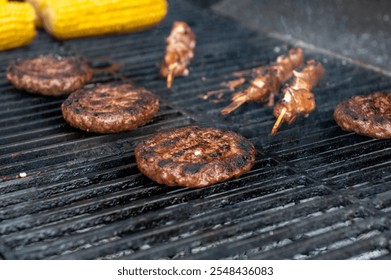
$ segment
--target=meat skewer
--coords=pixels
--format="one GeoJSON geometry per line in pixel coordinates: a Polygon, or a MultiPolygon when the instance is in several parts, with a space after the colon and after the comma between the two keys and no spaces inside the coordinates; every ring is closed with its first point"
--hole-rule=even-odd
{"type": "Polygon", "coordinates": [[[304,59],[303,50],[300,48],[294,48],[289,50],[288,56],[279,56],[274,64],[264,68],[257,77],[253,80],[248,88],[242,92],[235,93],[232,99],[232,103],[223,109],[220,114],[224,115],[229,114],[245,103],[251,101],[268,101],[268,106],[274,106],[274,95],[279,89],[282,84],[290,78],[294,69],[302,66],[304,59]]]}
{"type": "Polygon", "coordinates": [[[171,32],[169,36],[166,40],[166,50],[162,65],[160,71],[161,76],[167,78],[167,88],[171,88],[174,77],[179,76],[186,76],[189,74],[188,65],[194,56],[194,49],[196,44],[195,40],[195,36],[191,29],[185,22],[178,22],[174,22],[171,32]]]}
{"type": "Polygon", "coordinates": [[[277,119],[270,134],[275,135],[279,127],[284,121],[291,125],[295,121],[298,116],[302,116],[307,117],[316,107],[314,96],[314,94],[310,91],[319,81],[324,76],[325,72],[323,65],[319,62],[312,60],[308,61],[306,67],[301,72],[293,71],[294,79],[292,83],[284,88],[282,100],[275,106],[273,113],[277,119]]]}

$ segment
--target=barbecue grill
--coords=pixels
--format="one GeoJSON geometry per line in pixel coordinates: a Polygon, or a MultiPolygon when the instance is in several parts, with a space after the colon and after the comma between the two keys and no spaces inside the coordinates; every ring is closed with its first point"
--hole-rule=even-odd
{"type": "Polygon", "coordinates": [[[234,20],[217,15],[209,9],[202,9],[184,1],[170,1],[169,15],[159,27],[141,33],[89,38],[59,42],[41,31],[32,45],[0,53],[0,254],[2,259],[391,259],[391,141],[374,139],[343,131],[333,121],[333,109],[342,100],[354,95],[391,90],[391,77],[317,50],[304,48],[306,59],[315,58],[324,64],[327,75],[314,90],[318,107],[309,117],[300,119],[290,126],[284,124],[275,137],[269,135],[275,119],[271,109],[255,103],[246,104],[228,116],[222,117],[219,111],[230,103],[231,92],[220,83],[236,79],[235,73],[270,63],[291,47],[290,43],[244,27],[234,20]],[[60,106],[65,97],[44,97],[17,90],[5,80],[6,65],[14,59],[43,53],[59,53],[84,56],[95,64],[108,61],[122,65],[120,71],[113,75],[103,71],[94,77],[93,83],[129,79],[161,96],[161,110],[149,124],[130,132],[110,135],[98,135],[71,128],[62,118],[60,106]],[[236,179],[199,189],[168,187],[154,183],[137,170],[133,151],[137,143],[156,132],[189,124],[197,124],[230,129],[250,139],[257,149],[256,163],[250,172],[236,179]],[[174,20],[184,20],[191,26],[197,37],[196,57],[190,67],[190,76],[175,79],[172,89],[168,90],[157,72],[164,53],[165,41],[174,20]],[[222,98],[213,97],[206,100],[201,97],[211,90],[223,90],[222,98]]]}

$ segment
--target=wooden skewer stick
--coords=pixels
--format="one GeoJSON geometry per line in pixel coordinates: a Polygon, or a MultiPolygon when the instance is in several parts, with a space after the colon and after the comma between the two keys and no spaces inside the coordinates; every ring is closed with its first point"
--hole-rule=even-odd
{"type": "Polygon", "coordinates": [[[221,109],[221,114],[223,115],[227,115],[234,111],[235,110],[248,101],[248,99],[244,92],[239,96],[238,94],[237,97],[233,102],[227,106],[222,110],[221,109]]]}
{"type": "Polygon", "coordinates": [[[167,77],[167,88],[171,88],[173,79],[173,69],[170,69],[168,74],[167,77]]]}
{"type": "Polygon", "coordinates": [[[271,134],[273,137],[276,134],[278,129],[282,123],[283,118],[286,112],[287,111],[285,107],[281,110],[281,112],[274,125],[272,129],[271,134]]]}
{"type": "Polygon", "coordinates": [[[168,70],[167,81],[167,88],[171,88],[174,77],[174,71],[178,65],[178,63],[176,63],[174,64],[169,66],[168,70]]]}

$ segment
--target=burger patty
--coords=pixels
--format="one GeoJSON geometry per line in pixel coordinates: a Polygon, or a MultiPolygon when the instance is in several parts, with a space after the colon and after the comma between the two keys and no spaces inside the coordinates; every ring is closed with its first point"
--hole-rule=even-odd
{"type": "Polygon", "coordinates": [[[43,55],[33,58],[15,61],[8,66],[6,75],[8,80],[17,88],[25,90],[34,93],[51,96],[56,96],[70,93],[82,87],[92,79],[93,72],[88,65],[88,63],[76,57],[65,57],[50,55],[43,55]]]}
{"type": "Polygon", "coordinates": [[[376,92],[366,96],[362,95],[354,96],[347,100],[343,101],[339,104],[337,106],[334,111],[334,119],[341,128],[348,131],[353,131],[359,134],[375,138],[391,138],[391,92],[387,93],[376,92]]]}
{"type": "Polygon", "coordinates": [[[243,137],[233,132],[210,128],[201,128],[197,126],[189,126],[176,129],[170,131],[159,133],[142,142],[136,147],[135,152],[136,163],[140,171],[151,179],[159,183],[169,186],[182,186],[192,188],[203,187],[233,178],[238,177],[251,169],[255,161],[255,149],[252,143],[243,137]]]}
{"type": "Polygon", "coordinates": [[[147,123],[151,118],[155,116],[159,109],[159,100],[157,96],[144,88],[137,87],[126,83],[115,82],[111,83],[101,84],[91,88],[80,89],[72,93],[63,103],[61,107],[64,119],[72,126],[89,132],[104,133],[114,133],[132,130],[147,123]]]}

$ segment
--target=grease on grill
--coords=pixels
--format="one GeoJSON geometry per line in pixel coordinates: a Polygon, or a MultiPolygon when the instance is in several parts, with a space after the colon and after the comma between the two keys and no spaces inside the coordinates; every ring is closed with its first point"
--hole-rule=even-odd
{"type": "Polygon", "coordinates": [[[139,144],[135,150],[135,154],[137,165],[141,172],[156,182],[170,186],[201,187],[207,186],[239,176],[249,171],[255,162],[255,149],[251,142],[234,132],[211,128],[201,128],[197,126],[189,126],[164,132],[155,135],[139,144]]]}
{"type": "Polygon", "coordinates": [[[71,94],[63,103],[61,107],[64,119],[72,126],[89,132],[104,133],[114,133],[132,130],[147,123],[151,118],[155,116],[159,108],[159,101],[157,96],[144,88],[125,83],[117,82],[98,85],[96,87],[81,89],[71,94]]]}
{"type": "Polygon", "coordinates": [[[354,96],[347,100],[342,101],[341,103],[337,105],[334,111],[334,118],[338,125],[344,130],[353,131],[359,134],[375,138],[382,138],[386,139],[391,138],[391,92],[388,93],[376,92],[367,96],[363,95],[354,96]]]}
{"type": "Polygon", "coordinates": [[[17,88],[34,93],[51,96],[57,96],[70,93],[82,87],[92,79],[93,73],[87,62],[76,57],[66,57],[50,55],[42,55],[37,57],[22,60],[18,60],[12,63],[8,66],[6,75],[8,80],[17,88]]]}

